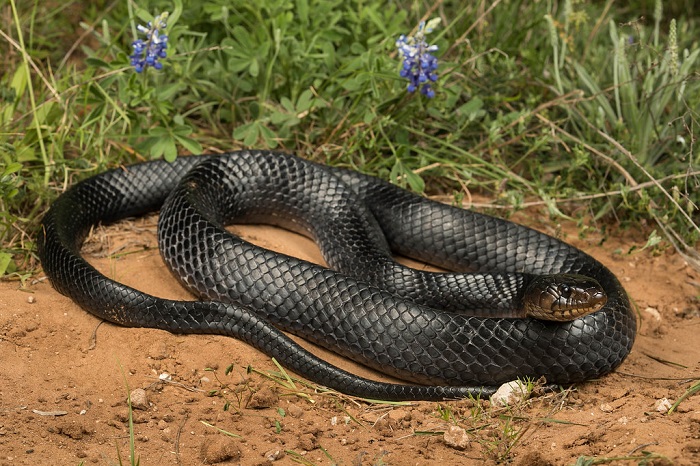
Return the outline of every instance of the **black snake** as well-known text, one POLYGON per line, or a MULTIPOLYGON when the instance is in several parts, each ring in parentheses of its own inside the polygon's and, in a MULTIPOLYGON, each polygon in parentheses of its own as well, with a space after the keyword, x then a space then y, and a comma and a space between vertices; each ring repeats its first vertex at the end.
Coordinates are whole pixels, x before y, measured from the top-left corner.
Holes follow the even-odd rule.
POLYGON ((57 198, 45 216, 38 248, 43 268, 55 288, 98 317, 125 326, 161 328, 176 333, 226 334, 243 340, 309 380, 351 395, 388 400, 442 399, 492 393, 496 385, 520 377, 545 377, 550 384, 568 384, 598 377, 616 368, 632 349, 637 323, 624 289, 612 273, 592 257, 552 237, 500 219, 437 203, 357 172, 317 165, 289 155, 264 151, 242 151, 228 154, 178 158, 175 162, 154 161, 112 170, 82 181, 57 198), (92 226, 159 210, 159 245, 164 258, 181 282, 207 301, 173 301, 154 297, 104 277, 80 256, 80 246, 92 226), (346 271, 341 273, 254 246, 222 229, 233 221, 273 223, 315 237, 329 266, 346 271), (534 298, 528 285, 540 275, 586 276, 601 285, 604 295, 594 290, 590 305, 595 312, 565 323, 515 317, 514 311, 535 300, 566 314, 566 298, 574 299, 576 286, 564 286, 567 297, 556 297, 545 286, 534 298), (371 381, 343 371, 307 352, 279 329, 294 333, 354 360, 409 382, 394 384, 371 381), (455 271, 471 273, 423 273, 394 264, 391 251, 455 271))

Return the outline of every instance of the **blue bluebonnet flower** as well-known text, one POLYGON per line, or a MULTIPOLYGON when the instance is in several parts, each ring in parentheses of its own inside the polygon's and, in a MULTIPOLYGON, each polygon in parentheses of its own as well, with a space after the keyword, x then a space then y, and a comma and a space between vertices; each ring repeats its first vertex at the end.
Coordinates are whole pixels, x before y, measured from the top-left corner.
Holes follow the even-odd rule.
POLYGON ((147 26, 137 25, 138 32, 145 34, 145 39, 137 39, 132 43, 133 53, 130 57, 132 66, 137 73, 143 72, 149 65, 159 71, 163 66, 159 59, 165 58, 167 55, 168 36, 163 33, 167 26, 166 21, 169 13, 165 12, 156 17, 153 21, 147 23, 147 26))
POLYGON ((438 45, 429 45, 425 39, 425 34, 432 32, 433 28, 440 20, 432 20, 426 25, 425 21, 420 22, 418 30, 414 36, 409 36, 401 35, 395 43, 403 60, 403 65, 400 72, 400 76, 409 80, 407 88, 408 92, 414 92, 420 88, 420 92, 429 98, 433 98, 435 93, 432 87, 431 83, 436 82, 438 78, 436 71, 438 67, 438 59, 431 53, 438 50, 438 45))

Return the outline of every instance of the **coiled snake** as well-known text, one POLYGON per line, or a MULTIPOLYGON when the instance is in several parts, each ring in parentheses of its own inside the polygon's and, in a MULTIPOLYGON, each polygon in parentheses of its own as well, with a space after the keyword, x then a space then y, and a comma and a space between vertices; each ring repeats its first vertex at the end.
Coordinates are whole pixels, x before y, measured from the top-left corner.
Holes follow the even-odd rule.
POLYGON ((635 336, 636 321, 625 292, 614 275, 594 258, 552 237, 503 220, 430 201, 375 178, 352 171, 321 166, 286 154, 263 151, 241 151, 226 154, 178 158, 175 162, 153 161, 109 171, 78 183, 57 198, 43 219, 43 236, 37 241, 43 269, 55 288, 98 317, 125 326, 161 328, 176 333, 226 334, 243 340, 309 380, 351 395, 387 400, 443 399, 493 393, 494 386, 517 377, 545 377, 550 384, 569 384, 604 375, 619 365, 629 353, 635 336), (79 255, 82 242, 93 225, 139 215, 161 209, 158 234, 160 251, 178 280, 206 300, 186 302, 156 298, 104 277, 79 255), (329 266, 339 272, 256 247, 224 231, 223 226, 233 221, 272 223, 315 237, 329 266), (405 380, 406 384, 383 383, 361 378, 327 363, 299 346, 280 330, 291 332, 368 366, 405 380), (469 273, 425 273, 395 265, 391 251, 456 271, 469 273), (569 321, 557 322, 522 316, 536 303, 552 310, 557 318, 569 318, 570 306, 593 312, 569 321))

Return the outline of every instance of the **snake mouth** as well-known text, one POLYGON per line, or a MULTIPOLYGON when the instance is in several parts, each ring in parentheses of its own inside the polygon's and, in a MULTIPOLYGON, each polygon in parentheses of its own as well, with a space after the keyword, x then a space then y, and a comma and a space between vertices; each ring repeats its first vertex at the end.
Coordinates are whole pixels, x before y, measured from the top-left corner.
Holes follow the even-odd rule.
POLYGON ((527 316, 542 320, 559 321, 571 321, 602 309, 607 301, 607 295, 599 283, 593 278, 575 274, 564 274, 560 275, 547 275, 536 277, 526 290, 523 299, 523 308, 527 316))

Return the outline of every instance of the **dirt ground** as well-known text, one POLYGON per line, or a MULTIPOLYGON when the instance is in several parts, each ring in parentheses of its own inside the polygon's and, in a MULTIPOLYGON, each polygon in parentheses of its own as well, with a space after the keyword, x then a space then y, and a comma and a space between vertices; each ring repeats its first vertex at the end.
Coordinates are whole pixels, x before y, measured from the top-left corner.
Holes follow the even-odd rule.
MULTIPOLYGON (((215 336, 180 336, 157 330, 124 328, 101 322, 55 291, 41 274, 21 288, 19 282, 0 282, 0 465, 48 464, 65 465, 130 463, 127 394, 133 391, 135 451, 142 465, 246 464, 395 465, 508 463, 527 465, 586 464, 581 457, 620 464, 700 464, 700 393, 687 397, 672 414, 659 412, 658 405, 676 401, 700 378, 700 275, 672 251, 639 251, 646 238, 640 232, 612 233, 604 240, 593 232, 580 239, 574 226, 559 227, 544 214, 539 222, 532 213, 517 217, 548 233, 562 237, 600 259, 619 276, 639 310, 641 325, 632 353, 614 374, 556 393, 545 393, 510 407, 492 406, 487 400, 434 403, 372 404, 296 383, 273 377, 278 370, 270 359, 235 339, 215 336)), ((96 229, 84 251, 104 274, 161 297, 192 299, 165 270, 155 244, 154 217, 96 229)), ((320 260, 316 247, 306 239, 266 227, 247 227, 245 233, 253 242, 312 260, 320 260)), ((366 376, 382 377, 320 350, 334 363, 366 376)))

